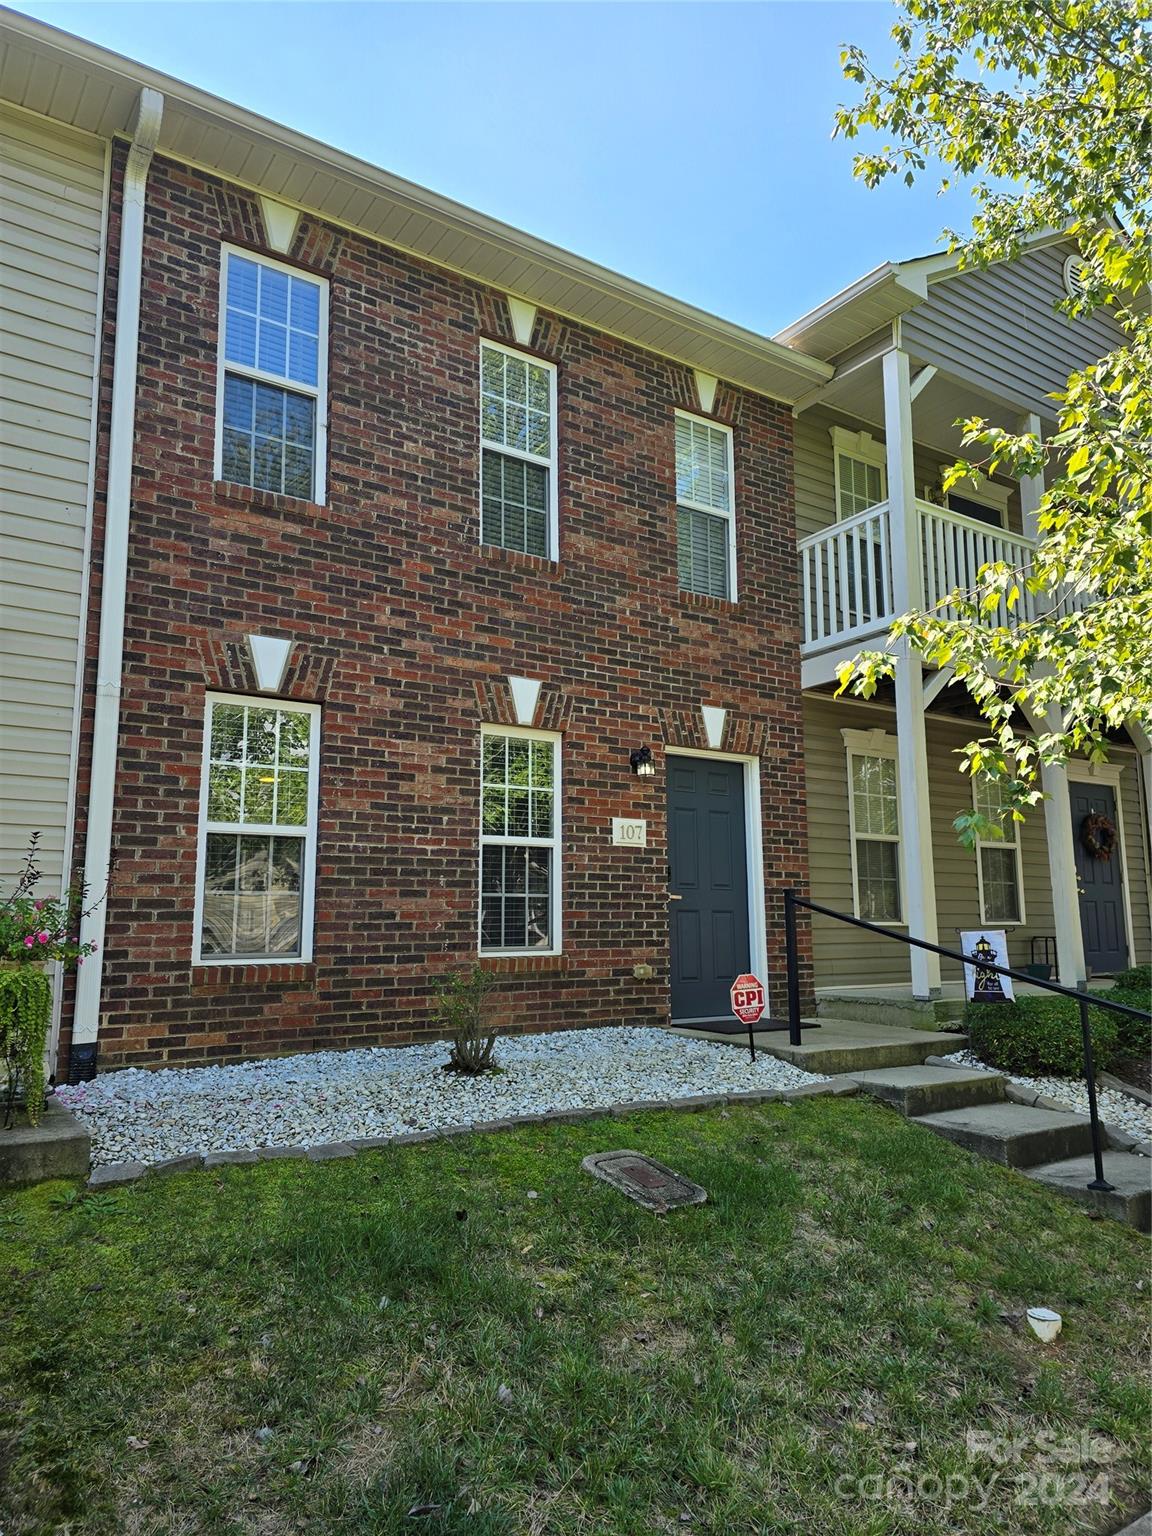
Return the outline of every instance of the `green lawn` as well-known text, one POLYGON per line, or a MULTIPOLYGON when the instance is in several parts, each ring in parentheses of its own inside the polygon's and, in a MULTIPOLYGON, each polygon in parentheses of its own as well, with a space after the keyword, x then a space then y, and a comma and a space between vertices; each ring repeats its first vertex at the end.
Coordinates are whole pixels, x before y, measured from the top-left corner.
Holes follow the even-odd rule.
POLYGON ((0 1532, 163 1536, 453 1532, 465 1536, 690 1533, 948 1533, 1110 1531, 1147 1503, 1147 1240, 1080 1210, 866 1102, 814 1100, 699 1114, 654 1114, 458 1139, 325 1164, 283 1163, 183 1175, 85 1199, 55 1183, 0 1198, 0 1532), (581 1156, 618 1145, 647 1150, 708 1187, 708 1205, 655 1219, 579 1169, 581 1156), (1040 1302, 1064 1313, 1065 1334, 1049 1347, 1001 1319, 1040 1302), (1041 1462, 1036 1435, 1075 1439, 1089 1429, 1099 1439, 1087 1460, 1041 1462), (1024 1438, 1017 1458, 1004 1465, 966 1453, 968 1431, 1024 1438), (1079 1486, 1099 1496, 1105 1477, 1112 1503, 1073 1504, 1079 1486))

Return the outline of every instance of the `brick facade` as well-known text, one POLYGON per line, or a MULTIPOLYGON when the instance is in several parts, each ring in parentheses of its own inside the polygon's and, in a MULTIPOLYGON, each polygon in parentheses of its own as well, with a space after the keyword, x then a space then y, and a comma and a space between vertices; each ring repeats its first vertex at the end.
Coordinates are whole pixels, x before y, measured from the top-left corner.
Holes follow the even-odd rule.
MULTIPOLYGON (((504 296, 352 234, 302 219, 290 259, 331 279, 327 506, 213 482, 220 241, 259 247, 261 218, 248 194, 157 157, 149 181, 122 714, 100 1049, 100 1066, 194 1062, 417 1038, 430 1030, 429 973, 472 960, 476 951, 480 723, 511 719, 508 673, 544 679, 535 725, 563 732, 564 956, 488 961, 508 978, 500 996, 510 1027, 523 1029, 668 1019, 668 920, 663 765, 665 746, 704 746, 700 704, 727 706, 726 750, 760 756, 770 980, 783 1007, 781 889, 807 883, 790 415, 784 406, 720 385, 713 415, 734 427, 740 599, 737 605, 677 591, 672 411, 697 406, 690 370, 553 315, 539 314, 531 348, 559 367, 559 563, 479 544, 478 349, 481 336, 513 342, 504 296), (191 967, 198 805, 205 691, 255 692, 243 639, 249 631, 291 638, 296 644, 283 694, 323 705, 314 960, 309 964, 191 967), (647 816, 647 850, 611 847, 612 816, 647 816), (632 777, 629 750, 650 745, 657 777, 632 777)), ((79 805, 85 804, 91 709, 82 741, 79 805)), ((88 641, 94 657, 99 613, 97 568, 88 641)), ((110 288, 114 292, 116 211, 113 207, 110 288)), ((101 539, 100 467, 95 548, 101 539)))

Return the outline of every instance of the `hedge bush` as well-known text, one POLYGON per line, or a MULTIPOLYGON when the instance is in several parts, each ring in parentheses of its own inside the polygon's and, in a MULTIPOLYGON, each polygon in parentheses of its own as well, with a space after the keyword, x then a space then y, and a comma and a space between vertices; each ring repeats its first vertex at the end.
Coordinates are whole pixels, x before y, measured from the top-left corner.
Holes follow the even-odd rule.
MULTIPOLYGON (((1114 985, 1106 994, 1114 1001, 1142 1010, 1146 1013, 1152 1012, 1152 965, 1143 965, 1130 968, 1117 976, 1114 985)), ((1146 1056, 1152 1053, 1152 1018, 1139 1019, 1122 1015, 1115 1015, 1119 1033, 1119 1054, 1123 1056, 1146 1056)))
MULTIPOLYGON (((1083 1075, 1083 1053, 1079 1006, 1073 999, 1056 996, 1025 995, 1010 1003, 968 1003, 964 1017, 972 1050, 989 1065, 1005 1071, 1034 1076, 1078 1077, 1083 1075)), ((1089 1011, 1096 1070, 1105 1070, 1119 1052, 1118 1015, 1111 1015, 1096 1007, 1089 1011)))

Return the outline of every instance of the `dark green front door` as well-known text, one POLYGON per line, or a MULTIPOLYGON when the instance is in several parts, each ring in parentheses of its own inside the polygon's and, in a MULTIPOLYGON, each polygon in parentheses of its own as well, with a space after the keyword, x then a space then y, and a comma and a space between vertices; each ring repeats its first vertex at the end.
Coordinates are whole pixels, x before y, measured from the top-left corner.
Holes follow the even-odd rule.
POLYGON ((1114 825, 1118 825, 1115 790, 1109 785, 1073 782, 1070 791, 1079 900, 1086 964, 1091 974, 1115 973, 1125 968, 1128 962, 1121 855, 1118 842, 1109 859, 1098 859, 1084 847, 1083 824, 1093 812, 1106 816, 1114 825))
POLYGON ((733 981, 751 968, 744 775, 742 764, 676 755, 667 758, 671 969, 671 1013, 675 1022, 731 1018, 729 991, 733 981))

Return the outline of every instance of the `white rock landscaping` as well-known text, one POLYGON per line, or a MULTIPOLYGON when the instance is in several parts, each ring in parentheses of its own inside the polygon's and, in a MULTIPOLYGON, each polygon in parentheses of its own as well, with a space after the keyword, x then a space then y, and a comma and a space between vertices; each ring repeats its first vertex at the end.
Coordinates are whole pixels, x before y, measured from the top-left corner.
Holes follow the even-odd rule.
MULTIPOLYGON (((1125 1131, 1143 1141, 1152 1137, 1152 1108, 1134 1097, 1106 1087, 1097 1087, 1097 1101, 1100 1118, 1109 1125, 1125 1131)), ((1077 1113, 1087 1115, 1089 1111, 1087 1089, 1083 1080, 1055 1077, 1032 1077, 1006 1072, 1001 1072, 1009 1081, 1058 1101, 1077 1113)), ((963 1050, 950 1054, 944 1059, 957 1065, 988 1071, 995 1071, 970 1051, 963 1050)))
POLYGON ((91 1132, 93 1168, 129 1162, 152 1166, 177 1157, 267 1148, 300 1148, 445 1129, 511 1118, 692 1097, 789 1090, 825 1083, 829 1080, 762 1054, 753 1065, 743 1049, 673 1035, 660 1029, 621 1026, 506 1038, 497 1045, 498 1074, 472 1079, 442 1070, 448 1052, 444 1043, 309 1054, 232 1065, 154 1070, 126 1069, 58 1090, 57 1097, 91 1132))

